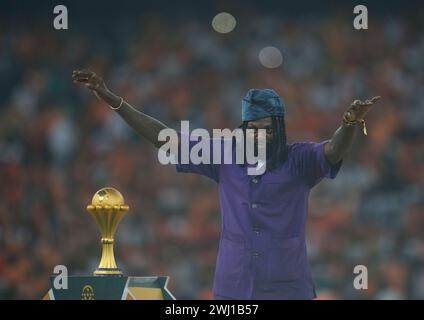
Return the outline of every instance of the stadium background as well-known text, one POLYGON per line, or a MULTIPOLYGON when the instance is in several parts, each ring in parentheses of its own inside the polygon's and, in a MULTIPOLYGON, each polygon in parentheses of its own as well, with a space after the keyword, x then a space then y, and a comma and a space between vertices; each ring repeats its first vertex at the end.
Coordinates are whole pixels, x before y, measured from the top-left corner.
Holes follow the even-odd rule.
POLYGON ((424 113, 424 53, 423 14, 418 1, 369 1, 369 29, 357 32, 352 26, 354 3, 300 1, 276 4, 272 1, 218 2, 159 2, 111 1, 60 1, 1 1, 0 17, 0 299, 40 299, 47 289, 49 277, 55 265, 64 263, 72 275, 92 274, 100 258, 99 232, 96 225, 85 209, 95 191, 104 186, 114 186, 123 193, 131 210, 117 231, 116 253, 119 266, 129 275, 171 275, 170 289, 178 299, 210 299, 220 226, 217 186, 205 178, 177 173, 173 167, 164 167, 158 163, 156 150, 141 139, 116 115, 86 90, 71 83, 72 69, 88 67, 103 76, 110 88, 147 113, 178 129, 180 120, 191 120, 191 128, 235 128, 240 122, 241 98, 250 87, 272 87, 285 98, 288 108, 286 120, 289 142, 304 140, 320 141, 329 138, 339 124, 344 110, 353 99, 381 95, 384 99, 368 114, 368 138, 359 133, 339 175, 334 181, 324 181, 312 191, 309 205, 308 242, 310 259, 320 298, 361 299, 424 298, 424 207, 423 203, 424 113), (230 34, 218 34, 211 27, 211 19, 221 11, 230 12, 237 20, 237 27, 230 34), (257 54, 264 46, 275 46, 282 51, 283 65, 274 69, 263 68, 257 54), (53 6, 66 3, 69 11, 69 31, 57 31, 52 28, 53 6), (366 265, 369 272, 369 290, 359 291, 353 289, 354 265, 366 265))

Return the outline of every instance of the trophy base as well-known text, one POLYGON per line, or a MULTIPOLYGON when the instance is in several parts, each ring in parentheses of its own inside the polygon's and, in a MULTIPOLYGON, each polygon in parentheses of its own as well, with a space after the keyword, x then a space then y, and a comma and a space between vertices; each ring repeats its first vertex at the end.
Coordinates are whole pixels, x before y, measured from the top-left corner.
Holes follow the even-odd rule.
POLYGON ((94 276, 123 276, 123 275, 122 271, 118 268, 97 268, 95 272, 94 271, 94 276))
POLYGON ((67 291, 62 288, 55 288, 55 284, 57 275, 50 276, 50 285, 51 289, 44 295, 43 300, 134 300, 176 300, 167 287, 169 276, 134 277, 122 276, 121 277, 93 276, 69 276, 69 285, 67 291))

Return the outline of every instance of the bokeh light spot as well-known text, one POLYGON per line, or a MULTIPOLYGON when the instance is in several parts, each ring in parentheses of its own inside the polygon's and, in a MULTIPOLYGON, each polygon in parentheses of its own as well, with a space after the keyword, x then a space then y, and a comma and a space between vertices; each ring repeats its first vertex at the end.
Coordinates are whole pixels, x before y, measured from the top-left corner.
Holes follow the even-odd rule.
POLYGON ((262 65, 267 68, 275 68, 279 67, 282 63, 283 59, 282 55, 279 49, 276 48, 271 46, 269 46, 262 49, 259 54, 259 60, 262 65))
POLYGON ((212 26, 215 31, 219 33, 228 33, 232 31, 235 28, 236 24, 236 19, 230 14, 225 12, 221 12, 214 17, 212 21, 212 26))

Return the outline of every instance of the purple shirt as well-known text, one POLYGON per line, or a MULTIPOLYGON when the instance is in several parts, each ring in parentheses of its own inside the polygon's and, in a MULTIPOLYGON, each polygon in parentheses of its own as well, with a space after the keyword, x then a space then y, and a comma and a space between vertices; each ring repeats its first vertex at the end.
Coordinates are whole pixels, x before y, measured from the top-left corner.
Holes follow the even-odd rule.
MULTIPOLYGON (((297 142, 289 145, 288 160, 272 171, 267 171, 261 176, 247 176, 247 167, 236 164, 207 165, 177 164, 177 171, 200 174, 210 178, 219 183, 222 229, 215 272, 213 291, 216 297, 239 299, 311 299, 315 297, 315 292, 306 251, 305 230, 310 190, 325 177, 335 179, 343 160, 333 166, 324 158, 324 146, 327 140, 320 143, 308 142, 297 142)), ((189 142, 191 147, 197 142, 189 142)))

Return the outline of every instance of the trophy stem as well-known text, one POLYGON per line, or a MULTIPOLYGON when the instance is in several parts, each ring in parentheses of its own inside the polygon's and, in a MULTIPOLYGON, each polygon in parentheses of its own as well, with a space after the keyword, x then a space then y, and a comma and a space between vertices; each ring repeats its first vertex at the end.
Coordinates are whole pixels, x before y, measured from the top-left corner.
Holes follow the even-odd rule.
POLYGON ((122 275, 122 272, 117 266, 114 255, 114 244, 113 239, 102 238, 102 255, 101 260, 99 266, 95 272, 94 271, 94 275, 122 275))

